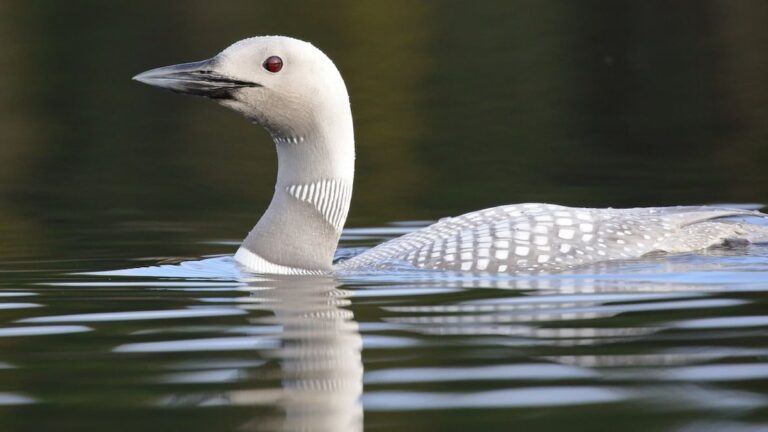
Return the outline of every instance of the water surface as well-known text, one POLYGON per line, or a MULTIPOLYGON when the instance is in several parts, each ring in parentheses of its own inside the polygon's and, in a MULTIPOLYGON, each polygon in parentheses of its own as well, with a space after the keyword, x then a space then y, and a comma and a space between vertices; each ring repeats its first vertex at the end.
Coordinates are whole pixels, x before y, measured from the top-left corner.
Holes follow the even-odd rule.
MULTIPOLYGON (((291 430, 360 431, 364 423, 372 430, 462 430, 480 425, 487 430, 506 430, 510 424, 542 429, 594 430, 609 422, 633 430, 761 430, 768 419, 768 346, 765 342, 767 324, 768 246, 753 246, 745 250, 722 250, 590 267, 567 274, 517 278, 408 272, 317 277, 267 277, 247 274, 227 255, 173 264, 135 268, 135 262, 124 262, 122 271, 62 272, 60 262, 34 264, 34 268, 5 268, 15 282, 2 289, 0 340, 2 346, 0 408, 4 430, 57 430, 63 424, 76 425, 79 431, 109 427, 116 430, 291 430)), ((389 237, 394 227, 355 230, 342 241, 349 253, 366 238, 389 237)))

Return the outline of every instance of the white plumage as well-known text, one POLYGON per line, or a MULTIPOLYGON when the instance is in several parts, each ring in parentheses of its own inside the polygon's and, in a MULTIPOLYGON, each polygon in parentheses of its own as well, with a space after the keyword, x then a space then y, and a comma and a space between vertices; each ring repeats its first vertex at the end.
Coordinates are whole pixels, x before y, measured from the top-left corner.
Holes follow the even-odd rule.
POLYGON ((375 247, 338 265, 342 270, 364 270, 409 265, 425 269, 502 274, 506 273, 523 274, 542 272, 557 272, 588 264, 610 260, 635 259, 655 252, 678 253, 727 244, 736 241, 765 241, 768 237, 768 228, 741 222, 716 219, 731 216, 763 216, 755 211, 706 207, 677 207, 614 209, 572 208, 548 204, 520 204, 496 207, 442 220, 430 226, 375 247))
POLYGON ((733 216, 767 216, 755 211, 709 207, 677 207, 622 209, 571 208, 546 204, 520 204, 491 208, 448 219, 375 247, 332 268, 332 260, 350 205, 354 172, 354 137, 351 111, 345 83, 331 60, 311 44, 284 36, 255 37, 235 43, 210 60, 154 69, 135 76, 138 81, 179 92, 209 97, 268 129, 277 147, 279 165, 277 184, 271 204, 234 256, 237 261, 253 271, 264 273, 313 275, 341 271, 366 271, 406 266, 424 269, 501 274, 520 274, 564 271, 578 266, 611 260, 632 259, 659 252, 680 253, 721 245, 768 240, 768 227, 720 219, 733 216))

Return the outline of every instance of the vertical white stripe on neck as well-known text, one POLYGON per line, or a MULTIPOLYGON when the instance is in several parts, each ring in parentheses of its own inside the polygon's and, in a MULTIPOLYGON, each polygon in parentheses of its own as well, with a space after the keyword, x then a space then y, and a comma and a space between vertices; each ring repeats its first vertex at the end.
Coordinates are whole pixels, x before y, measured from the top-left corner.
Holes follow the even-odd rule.
POLYGON ((335 179, 331 180, 322 180, 306 184, 290 185, 285 188, 287 193, 300 201, 310 203, 337 232, 341 232, 349 209, 349 203, 351 198, 352 186, 351 182, 347 180, 335 179))

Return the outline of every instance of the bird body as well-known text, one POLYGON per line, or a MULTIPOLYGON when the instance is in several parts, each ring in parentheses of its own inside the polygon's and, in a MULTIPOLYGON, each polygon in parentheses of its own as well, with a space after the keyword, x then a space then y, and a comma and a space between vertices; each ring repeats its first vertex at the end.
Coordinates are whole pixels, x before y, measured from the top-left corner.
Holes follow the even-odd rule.
POLYGON ((338 267, 345 270, 383 268, 393 265, 404 264, 426 269, 497 274, 526 274, 542 272, 556 272, 601 261, 633 259, 656 252, 676 253, 702 249, 725 244, 739 239, 752 240, 768 239, 768 228, 750 224, 716 219, 731 216, 753 216, 759 213, 750 210, 726 209, 711 207, 672 207, 617 209, 574 208, 548 204, 530 203, 495 207, 445 219, 425 228, 377 246, 341 263, 338 267))
POLYGON ((311 44, 288 37, 272 36, 241 40, 209 60, 154 69, 133 77, 139 81, 178 92, 208 97, 264 127, 272 136, 278 152, 278 176, 271 204, 238 250, 234 259, 249 269, 258 273, 319 275, 340 271, 371 271, 405 265, 421 269, 498 274, 522 274, 560 271, 593 263, 621 259, 634 259, 656 252, 680 253, 726 244, 768 240, 768 227, 724 219, 735 216, 767 216, 755 211, 709 207, 674 207, 619 209, 572 208, 549 204, 521 204, 496 207, 442 220, 430 226, 385 243, 333 266, 333 258, 352 198, 355 153, 352 117, 346 86, 333 61, 311 44))

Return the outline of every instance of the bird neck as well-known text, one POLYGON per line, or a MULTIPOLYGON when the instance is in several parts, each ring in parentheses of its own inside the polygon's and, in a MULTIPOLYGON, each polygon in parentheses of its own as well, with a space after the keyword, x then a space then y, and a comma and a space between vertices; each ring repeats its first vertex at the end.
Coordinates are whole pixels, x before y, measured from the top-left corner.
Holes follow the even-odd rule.
POLYGON ((269 207, 241 245, 235 257, 238 262, 256 272, 278 274, 319 274, 331 272, 335 251, 350 206, 354 173, 354 139, 351 114, 347 105, 344 114, 318 123, 320 127, 310 128, 310 132, 283 131, 277 132, 271 131, 278 153, 278 171, 275 191, 269 207), (333 125, 332 129, 322 125, 333 125))

